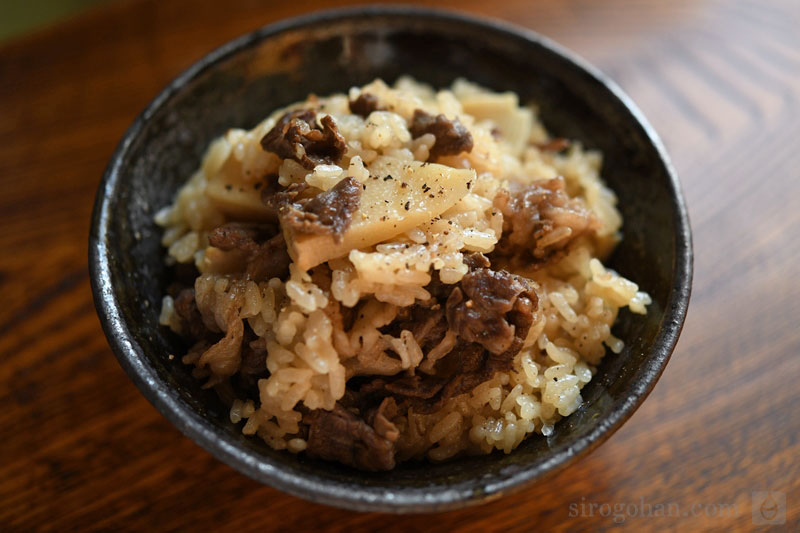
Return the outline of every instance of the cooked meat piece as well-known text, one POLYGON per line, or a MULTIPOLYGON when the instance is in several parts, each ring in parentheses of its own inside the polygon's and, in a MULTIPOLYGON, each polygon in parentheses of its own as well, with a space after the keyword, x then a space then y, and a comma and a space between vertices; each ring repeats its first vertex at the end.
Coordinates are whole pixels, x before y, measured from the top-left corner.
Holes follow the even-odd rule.
POLYGON ((268 373, 266 366, 266 359, 267 355, 266 340, 262 337, 257 337, 247 325, 244 340, 242 354, 242 361, 240 369, 240 373, 254 376, 259 376, 268 373))
POLYGON ((484 347, 477 343, 469 342, 461 340, 443 360, 439 370, 441 374, 449 375, 451 378, 466 374, 473 374, 480 371, 484 366, 488 353, 484 347))
MULTIPOLYGON (((281 193, 285 193, 288 189, 279 183, 279 174, 272 173, 264 176, 259 187, 262 202, 268 209, 266 213, 268 219, 278 220, 278 206, 275 199, 280 198, 281 193)), ((293 198, 303 190, 295 192, 297 193, 290 197, 293 198)))
POLYGON ((431 282, 424 287, 431 295, 431 301, 438 303, 443 305, 455 285, 443 283, 439 276, 439 272, 434 269, 431 273, 431 282))
POLYGON ((514 349, 510 349, 498 355, 492 354, 481 345, 462 341, 444 358, 437 365, 438 372, 443 375, 449 375, 449 379, 435 376, 426 376, 421 378, 420 389, 429 391, 435 385, 440 385, 436 395, 430 398, 412 398, 401 404, 403 408, 411 408, 418 413, 430 413, 439 409, 451 398, 472 391, 475 387, 488 380, 498 371, 506 371, 512 369, 514 357, 521 347, 521 343, 514 349))
POLYGON ((262 199, 270 196, 285 189, 279 182, 279 174, 275 173, 264 175, 261 188, 262 199))
POLYGON ((332 280, 332 272, 330 267, 325 262, 315 267, 309 271, 312 282, 324 292, 330 293, 332 280))
MULTIPOLYGON (((438 271, 434 270, 431 273, 431 282, 424 287, 431 295, 431 305, 437 303, 443 306, 446 302, 452 291, 459 284, 448 284, 444 283, 440 280, 438 271)), ((468 267, 470 271, 483 267, 487 268, 491 265, 489 259, 481 253, 473 252, 463 254, 463 261, 468 267)), ((424 302, 419 303, 424 305, 424 302)))
POLYGON ((244 251, 247 255, 247 267, 246 272, 249 278, 257 281, 275 278, 285 278, 288 274, 290 259, 283 236, 274 225, 260 225, 231 222, 218 227, 209 234, 209 241, 210 245, 225 251, 237 249, 244 251))
MULTIPOLYGON (((334 298, 329 298, 327 306, 323 309, 331 322, 332 326, 332 339, 334 346, 342 359, 344 359, 353 355, 353 349, 347 332, 352 327, 354 312, 353 308, 343 306, 334 298)), ((330 290, 328 288, 322 290, 330 290)))
POLYGON ((488 268, 492 265, 487 257, 480 253, 474 252, 465 255, 463 259, 464 263, 468 266, 469 270, 472 271, 479 268, 488 268))
POLYGON ((462 152, 470 152, 473 147, 473 139, 471 133, 462 125, 458 119, 451 121, 441 113, 435 117, 418 108, 414 113, 409 131, 415 139, 429 132, 434 135, 436 139, 434 146, 430 150, 430 160, 445 155, 456 155, 462 152))
POLYGON ((424 400, 428 400, 434 397, 442 388, 445 384, 444 380, 440 378, 427 376, 423 377, 417 375, 413 376, 404 376, 399 379, 390 382, 386 384, 386 390, 392 394, 409 398, 416 398, 424 400))
POLYGON ((266 225, 248 224, 236 222, 231 222, 222 225, 214 229, 209 235, 209 241, 210 245, 226 251, 234 249, 239 249, 250 252, 256 251, 260 243, 279 233, 274 225, 266 225))
POLYGON ((425 400, 429 400, 438 394, 447 382, 443 379, 433 376, 425 376, 417 375, 413 376, 404 375, 400 377, 376 378, 362 386, 358 391, 361 399, 367 401, 371 398, 381 398, 385 396, 396 396, 401 402, 405 399, 414 398, 425 400))
POLYGON ((385 339, 381 337, 370 346, 359 350, 356 357, 352 357, 348 359, 343 363, 348 377, 355 376, 375 375, 390 376, 397 374, 403 370, 402 361, 398 358, 387 353, 389 346, 385 339))
POLYGON ((265 243, 262 244, 257 253, 251 255, 248 262, 247 273, 251 279, 258 280, 266 280, 274 278, 285 279, 288 274, 291 261, 282 233, 273 237, 265 243))
POLYGON ((537 147, 542 151, 557 152, 561 152, 569 148, 571 144, 569 139, 564 138, 560 137, 556 137, 551 139, 546 142, 538 144, 537 143, 537 147))
POLYGON ((201 368, 207 365, 212 372, 215 378, 226 377, 232 376, 238 372, 241 361, 241 350, 244 331, 243 321, 233 316, 229 322, 224 336, 217 342, 206 350, 198 361, 197 366, 201 368))
POLYGON ((498 355, 513 349, 515 354, 519 351, 533 321, 532 313, 536 310, 538 299, 529 281, 522 277, 511 274, 505 271, 494 271, 487 268, 477 268, 463 277, 459 287, 454 288, 446 303, 446 312, 449 326, 458 333, 460 339, 480 344, 493 354, 498 355))
POLYGON ((380 436, 394 443, 399 436, 399 431, 397 427, 391 420, 398 415, 398 408, 397 404, 393 398, 384 398, 378 408, 370 411, 366 416, 367 421, 375 430, 380 436))
POLYGON ((274 153, 283 159, 293 159, 311 171, 317 164, 335 164, 339 162, 346 150, 346 144, 331 116, 326 115, 317 124, 317 116, 315 110, 296 110, 288 112, 281 117, 273 128, 262 138, 261 143, 264 150, 274 153))
POLYGON ((411 332, 420 348, 425 352, 437 345, 443 338, 447 330, 447 323, 442 306, 432 299, 413 306, 399 309, 398 314, 393 322, 381 330, 394 337, 399 337, 403 329, 411 332))
POLYGON ((431 308, 423 317, 419 317, 418 321, 410 330, 419 346, 425 352, 439 344, 444 337, 448 328, 446 319, 441 306, 437 304, 435 308, 431 308))
POLYGON ((304 182, 291 184, 287 187, 283 187, 276 181, 274 185, 268 187, 263 190, 261 198, 263 203, 274 213, 276 220, 278 217, 282 206, 288 205, 297 200, 310 187, 304 182))
POLYGON ((279 219, 283 227, 291 227, 295 232, 310 234, 332 234, 335 241, 340 243, 342 235, 347 229, 352 221, 353 213, 358 209, 362 190, 361 184, 354 177, 346 177, 329 190, 313 197, 297 200, 298 193, 290 187, 285 193, 279 193, 273 197, 279 206, 279 219))
POLYGON ((259 393, 257 386, 258 379, 269 377, 269 372, 266 367, 266 362, 267 352, 265 339, 256 337, 249 326, 245 326, 245 338, 243 342, 241 363, 238 374, 236 376, 238 385, 247 396, 257 400, 259 393))
POLYGON ((393 376, 356 378, 348 382, 346 398, 342 399, 341 403, 357 409, 363 412, 370 412, 387 399, 393 399, 398 413, 405 415, 409 408, 413 408, 415 412, 422 413, 432 412, 442 404, 441 397, 442 390, 448 383, 447 379, 435 376, 398 374, 393 376), (358 383, 368 379, 359 387, 358 383))
MULTIPOLYGON (((450 369, 452 376, 443 389, 437 403, 429 405, 428 410, 420 406, 416 407, 418 412, 431 412, 442 406, 448 399, 470 391, 478 385, 491 378, 494 372, 500 368, 493 368, 488 364, 491 356, 480 344, 461 341, 447 356, 442 366, 455 366, 455 369, 450 369)), ((510 358, 509 365, 513 359, 513 354, 510 358)))
POLYGON ((213 277, 201 276, 195 281, 195 302, 205 325, 210 331, 225 334, 202 355, 196 364, 200 368, 208 366, 213 373, 211 385, 218 383, 225 377, 233 376, 239 369, 242 353, 242 344, 245 337, 244 321, 240 316, 240 311, 245 302, 248 281, 240 278, 229 279, 223 291, 216 290, 219 288, 213 277))
MULTIPOLYGON (((309 426, 309 431, 306 452, 311 456, 327 460, 338 461, 347 465, 366 470, 375 471, 391 470, 395 465, 395 448, 394 441, 390 439, 396 432, 383 422, 377 420, 379 414, 374 415, 384 435, 382 435, 363 420, 337 403, 332 412, 318 409, 311 412, 305 419, 309 426)), ((385 418, 385 411, 390 406, 384 406, 384 412, 379 408, 378 413, 385 418)))
POLYGON ((209 332, 205 326, 202 316, 196 305, 195 298, 195 293, 193 288, 184 288, 174 300, 174 308, 182 323, 182 329, 183 333, 193 340, 199 340, 207 337, 209 332))
POLYGON ((365 118, 374 111, 379 110, 378 98, 371 94, 362 92, 357 99, 348 101, 351 112, 365 118))
POLYGON ((568 245, 581 235, 596 230, 599 226, 599 220, 578 199, 570 199, 566 192, 563 178, 559 177, 553 179, 509 190, 501 189, 495 198, 493 205, 503 213, 503 234, 493 253, 499 256, 516 257, 528 263, 537 263, 541 265, 557 257, 557 252, 565 250, 568 245))

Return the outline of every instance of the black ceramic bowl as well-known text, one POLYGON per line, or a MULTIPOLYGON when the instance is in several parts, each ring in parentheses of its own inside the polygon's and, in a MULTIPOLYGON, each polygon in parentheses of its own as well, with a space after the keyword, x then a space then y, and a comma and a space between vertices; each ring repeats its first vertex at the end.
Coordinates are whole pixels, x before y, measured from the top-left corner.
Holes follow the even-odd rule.
POLYGON ((450 509, 494 499, 568 465, 604 441, 632 414, 656 383, 677 341, 689 300, 692 261, 689 222, 677 179, 660 141, 632 102, 608 79, 574 55, 534 33, 495 22, 445 12, 395 7, 322 12, 274 24, 222 46, 195 64, 160 93, 126 133, 109 164, 98 191, 91 228, 90 261, 95 303, 108 340, 123 368, 148 399, 184 433, 221 460, 254 479, 313 501, 359 510, 410 512, 450 509), (577 139, 604 152, 603 176, 618 195, 624 222, 624 238, 609 265, 638 284, 654 298, 645 317, 622 312, 613 332, 627 343, 621 354, 608 353, 592 382, 583 390, 584 406, 560 423, 550 437, 532 436, 512 453, 459 459, 441 464, 407 463, 388 473, 368 473, 271 449, 258 439, 243 437, 213 392, 202 390, 186 366, 166 355, 182 351, 175 338, 158 325, 160 302, 168 282, 158 228, 152 222, 155 211, 168 204, 184 180, 195 170, 208 143, 231 126, 250 128, 276 108, 304 98, 308 93, 325 94, 342 91, 380 77, 390 83, 403 73, 442 88, 461 76, 491 88, 517 92, 523 102, 537 102, 544 123, 554 135, 577 139))

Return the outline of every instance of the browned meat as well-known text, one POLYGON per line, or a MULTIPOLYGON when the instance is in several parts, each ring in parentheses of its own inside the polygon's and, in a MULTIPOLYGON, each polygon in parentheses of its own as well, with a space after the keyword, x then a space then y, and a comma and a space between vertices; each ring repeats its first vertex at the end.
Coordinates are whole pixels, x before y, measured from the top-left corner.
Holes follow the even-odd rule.
POLYGON ((244 343, 245 345, 242 351, 242 360, 240 368, 240 373, 253 376, 263 375, 267 372, 266 367, 266 359, 267 355, 266 342, 263 338, 255 338, 244 343))
POLYGON ((338 301, 333 298, 328 298, 328 305, 323 309, 333 325, 333 334, 336 341, 339 336, 344 344, 349 344, 347 332, 352 325, 353 308, 342 306, 338 301))
MULTIPOLYGON (((439 278, 438 271, 431 272, 431 282, 424 288, 430 293, 432 297, 431 301, 443 305, 456 285, 443 283, 439 278)), ((463 260, 470 271, 480 268, 487 268, 491 266, 490 260, 485 255, 475 252, 464 254, 463 260)))
MULTIPOLYGON (((262 179, 261 192, 261 199, 263 204, 269 208, 269 214, 276 222, 278 219, 278 207, 276 199, 281 197, 280 194, 286 192, 287 188, 283 186, 279 183, 279 178, 278 174, 268 174, 262 179)), ((303 191, 298 191, 297 194, 298 194, 303 191)))
POLYGON ((278 218, 282 206, 288 205, 297 200, 309 187, 305 182, 299 183, 293 183, 286 187, 281 186, 277 181, 267 186, 262 192, 261 198, 263 203, 273 212, 276 219, 278 218))
POLYGON ((438 394, 445 384, 443 379, 433 376, 427 376, 423 378, 419 375, 413 376, 404 376, 401 378, 387 383, 385 387, 387 391, 395 395, 411 398, 415 398, 423 400, 429 400, 438 394))
POLYGON ((283 236, 274 225, 260 225, 231 222, 214 229, 209 235, 209 241, 210 245, 225 251, 237 249, 244 251, 247 255, 247 267, 246 272, 249 278, 257 281, 269 279, 276 277, 283 279, 288 275, 288 270, 291 260, 289 256, 283 236))
POLYGON ((184 288, 174 300, 174 307, 177 314, 181 319, 183 332, 190 338, 194 340, 204 339, 209 333, 204 324, 202 316, 196 305, 194 288, 184 288))
POLYGON ((398 408, 397 404, 393 398, 384 398, 378 408, 371 411, 367 414, 367 421, 375 430, 377 434, 391 442, 395 442, 399 436, 399 431, 397 427, 391 420, 398 415, 398 408))
POLYGON ((441 341, 447 330, 447 323, 442 307, 434 299, 433 303, 424 302, 413 306, 399 309, 398 314, 394 321, 382 331, 397 338, 403 330, 410 330, 421 349, 426 352, 441 341))
POLYGON ((595 230, 599 227, 599 222, 590 210, 586 209, 579 200, 569 198, 566 192, 564 179, 560 177, 519 188, 510 191, 503 189, 495 197, 494 206, 503 213, 503 231, 501 239, 493 253, 499 256, 514 257, 525 262, 543 264, 559 257, 559 252, 563 252, 571 242, 582 235, 595 230))
POLYGON ((348 101, 351 112, 365 118, 372 112, 380 109, 379 106, 377 97, 371 94, 362 92, 357 99, 348 101))
POLYGON ((263 184, 261 190, 262 198, 268 197, 280 191, 284 190, 284 188, 279 182, 279 175, 275 173, 271 173, 264 176, 262 180, 263 184))
POLYGON ((253 280, 265 280, 275 278, 285 279, 288 274, 291 260, 282 234, 277 234, 265 243, 263 243, 257 253, 253 254, 249 259, 247 273, 253 280))
POLYGON ((451 121, 442 114, 435 116, 431 115, 418 108, 414 113, 409 131, 415 139, 429 132, 436 137, 435 145, 431 148, 429 160, 445 155, 456 155, 462 152, 470 152, 473 147, 473 139, 471 133, 462 125, 458 119, 451 121))
POLYGON ((245 326, 245 338, 242 348, 241 362, 239 371, 235 377, 237 384, 244 394, 249 397, 258 400, 259 392, 257 385, 258 380, 269 377, 269 372, 266 367, 266 361, 267 353, 265 340, 262 338, 256 338, 255 334, 249 328, 249 326, 245 326))
POLYGON ((425 288, 431 295, 431 300, 442 305, 447 299, 454 286, 454 285, 441 282, 438 271, 431 271, 431 281, 425 288))
MULTIPOLYGON (((419 390, 424 391, 436 390, 436 394, 427 399, 418 394, 414 398, 406 390, 404 395, 409 399, 400 404, 402 408, 411 408, 418 413, 430 413, 439 409, 451 398, 472 391, 475 387, 488 380, 498 371, 506 371, 511 369, 514 357, 521 347, 521 343, 515 350, 509 350, 498 355, 490 353, 481 345, 477 343, 470 343, 461 341, 437 366, 437 373, 450 377, 426 376, 420 378, 419 390)), ((397 392, 387 385, 385 390, 397 396, 397 392)))
POLYGON ((381 433, 360 418, 337 403, 332 412, 318 409, 311 412, 305 419, 309 427, 306 452, 310 455, 321 459, 338 461, 347 465, 366 470, 374 471, 391 470, 395 465, 395 448, 394 441, 399 433, 386 418, 390 405, 381 405, 374 416, 376 424, 380 429, 381 433))
POLYGON ((254 251, 259 247, 259 242, 263 242, 278 233, 277 228, 272 225, 268 225, 248 224, 236 222, 231 222, 222 225, 214 229, 209 235, 209 241, 210 245, 226 251, 235 249, 239 249, 250 252, 254 251))
POLYGON ((446 303, 446 312, 449 325, 463 341, 479 343, 491 353, 497 355, 512 351, 511 357, 519 351, 533 321, 533 313, 537 309, 538 299, 529 281, 522 277, 511 274, 505 271, 494 271, 487 268, 477 268, 463 277, 459 287, 454 288, 446 303))
POLYGON ((286 192, 279 193, 273 197, 279 205, 279 216, 282 227, 290 226, 295 232, 310 234, 332 234, 335 241, 340 242, 342 234, 346 231, 352 220, 353 213, 358 209, 362 188, 360 183, 354 177, 346 177, 329 190, 313 197, 297 200, 298 193, 296 188, 289 187, 286 192))
POLYGON ((336 124, 329 115, 324 116, 318 125, 315 110, 297 110, 288 112, 281 117, 273 128, 262 138, 261 143, 264 150, 274 153, 283 159, 293 159, 309 170, 313 169, 317 164, 334 164, 339 162, 346 150, 346 144, 344 139, 339 133, 336 124))
POLYGON ((437 363, 437 375, 404 375, 376 378, 361 386, 349 399, 350 404, 364 409, 386 398, 394 398, 397 403, 398 411, 404 414, 410 409, 417 413, 431 413, 442 407, 445 402, 453 397, 470 391, 483 382, 491 378, 496 371, 509 369, 515 354, 505 353, 499 357, 491 354, 479 344, 475 343, 460 342, 444 359, 437 363))
POLYGON ((324 292, 330 293, 332 280, 332 272, 329 266, 325 262, 315 267, 311 270, 309 272, 312 282, 324 292))
POLYGON ((371 398, 387 396, 396 396, 402 401, 409 398, 415 398, 423 400, 429 400, 438 394, 446 383, 444 379, 433 376, 423 376, 419 375, 411 376, 404 375, 400 377, 376 378, 362 386, 358 391, 361 400, 367 400, 371 398))
MULTIPOLYGON (((443 371, 449 371, 451 376, 436 403, 425 406, 417 406, 416 411, 421 412, 431 412, 442 406, 448 399, 470 391, 478 385, 491 378, 495 371, 500 369, 489 365, 491 355, 480 344, 461 341, 448 355, 440 366, 444 367, 443 371)), ((512 353, 508 366, 514 358, 512 353)))
POLYGON ((474 252, 475 253, 470 253, 464 256, 463 261, 468 267, 470 271, 480 268, 488 268, 492 265, 487 257, 480 253, 474 252))

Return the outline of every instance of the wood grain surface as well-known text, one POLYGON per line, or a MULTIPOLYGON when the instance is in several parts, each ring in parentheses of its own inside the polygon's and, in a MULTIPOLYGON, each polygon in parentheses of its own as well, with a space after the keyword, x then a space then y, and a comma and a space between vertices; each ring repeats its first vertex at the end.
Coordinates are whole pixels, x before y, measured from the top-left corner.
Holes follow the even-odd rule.
POLYGON ((251 481, 211 457, 170 425, 140 394, 120 369, 102 334, 90 295, 86 253, 90 211, 98 181, 115 145, 135 116, 169 80, 210 50, 236 36, 277 19, 334 5, 325 1, 241 2, 130 0, 112 4, 71 21, 19 39, 0 48, 0 484, 0 530, 318 530, 590 530, 622 526, 635 531, 752 529, 752 491, 777 491, 786 497, 786 531, 800 529, 800 246, 800 4, 796 1, 632 0, 450 1, 438 4, 511 21, 542 32, 593 61, 629 92, 663 137, 682 178, 694 230, 696 275, 689 315, 677 349, 657 387, 631 420, 593 454, 543 483, 487 505, 431 516, 396 517, 349 512, 308 503, 251 481))

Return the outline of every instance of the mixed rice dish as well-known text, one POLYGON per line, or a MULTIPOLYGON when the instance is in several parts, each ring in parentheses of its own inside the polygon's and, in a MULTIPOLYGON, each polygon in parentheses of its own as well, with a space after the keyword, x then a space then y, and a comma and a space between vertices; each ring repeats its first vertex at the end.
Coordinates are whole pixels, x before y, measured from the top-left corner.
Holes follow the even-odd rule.
POLYGON ((614 194, 600 178, 601 154, 573 141, 548 136, 533 107, 521 106, 515 94, 492 92, 462 79, 440 91, 403 77, 391 87, 379 80, 345 94, 309 98, 275 112, 251 130, 231 129, 210 145, 199 169, 180 190, 173 203, 157 214, 174 279, 163 300, 160 320, 191 346, 181 359, 207 387, 214 387, 230 408, 230 420, 272 447, 373 471, 393 469, 398 462, 426 458, 437 462, 461 455, 512 451, 531 433, 552 434, 555 424, 581 407, 581 389, 590 381, 607 349, 619 353, 624 343, 610 332, 621 307, 643 315, 651 299, 634 284, 601 264, 617 243, 622 222, 614 194))

